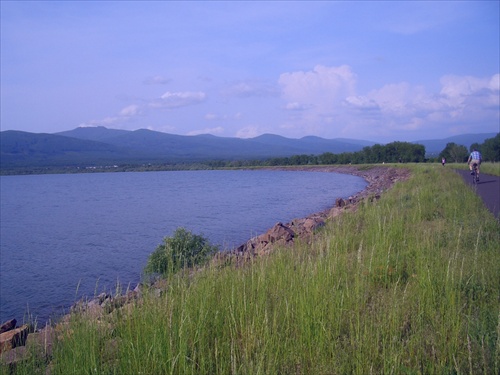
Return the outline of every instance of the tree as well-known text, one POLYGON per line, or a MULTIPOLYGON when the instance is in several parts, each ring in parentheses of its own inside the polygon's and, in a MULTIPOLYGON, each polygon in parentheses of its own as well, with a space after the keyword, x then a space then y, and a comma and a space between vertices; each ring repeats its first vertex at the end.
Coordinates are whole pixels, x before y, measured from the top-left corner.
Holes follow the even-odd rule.
POLYGON ((183 268, 186 268, 202 264, 208 260, 211 255, 218 251, 218 247, 211 245, 206 238, 200 235, 196 235, 189 231, 183 228, 178 228, 172 237, 165 237, 162 244, 160 244, 150 256, 144 271, 145 275, 158 274, 166 276, 174 273, 183 268))
POLYGON ((489 161, 496 162, 500 161, 500 132, 495 137, 486 139, 480 148, 484 160, 489 161))
POLYGON ((311 164, 312 155, 300 154, 302 155, 294 155, 289 158, 289 161, 290 165, 304 165, 311 164))
POLYGON ((471 152, 475 149, 476 150, 481 151, 481 146, 480 144, 476 142, 477 143, 472 143, 469 148, 469 152, 471 152))
POLYGON ((337 161, 337 155, 330 152, 327 152, 320 155, 319 155, 318 159, 318 163, 321 164, 335 164, 337 161))
POLYGON ((445 149, 443 149, 439 155, 441 159, 442 157, 446 158, 446 160, 454 162, 465 162, 467 159, 469 154, 466 147, 462 145, 458 145, 453 142, 451 142, 446 145, 445 149))
POLYGON ((371 147, 371 154, 370 163, 377 163, 384 162, 383 157, 384 159, 384 146, 379 144, 376 144, 371 147))

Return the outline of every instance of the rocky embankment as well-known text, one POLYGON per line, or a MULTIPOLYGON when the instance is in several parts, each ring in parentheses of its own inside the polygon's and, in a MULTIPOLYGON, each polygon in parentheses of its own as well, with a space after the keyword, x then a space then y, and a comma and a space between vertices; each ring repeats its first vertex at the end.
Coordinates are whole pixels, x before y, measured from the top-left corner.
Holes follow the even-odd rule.
MULTIPOLYGON (((292 245, 296 239, 307 240, 316 229, 324 225, 327 220, 331 219, 348 210, 352 210, 356 208, 358 203, 365 199, 378 199, 382 193, 391 187, 395 182, 404 180, 409 177, 409 171, 403 168, 376 167, 372 167, 368 169, 360 170, 355 167, 347 166, 335 167, 306 167, 302 168, 298 167, 288 168, 285 170, 299 170, 315 172, 331 172, 355 175, 363 178, 368 182, 368 186, 362 191, 347 198, 337 198, 333 206, 321 212, 315 213, 303 218, 295 219, 288 223, 277 223, 265 233, 251 239, 237 248, 227 253, 221 254, 218 257, 235 257, 238 259, 245 259, 266 254, 270 252, 275 245, 292 245)), ((285 168, 273 168, 279 170, 284 170, 285 168)))
MULTIPOLYGON (((356 209, 358 203, 366 199, 374 200, 379 199, 382 193, 392 187, 394 183, 405 180, 410 176, 410 172, 403 168, 376 166, 362 169, 352 166, 326 167, 313 167, 271 168, 279 170, 322 172, 331 172, 354 175, 364 178, 368 183, 367 187, 362 191, 347 198, 337 198, 330 208, 310 215, 305 218, 295 219, 288 223, 277 223, 265 233, 251 239, 233 250, 218 254, 213 258, 215 262, 225 261, 231 259, 238 263, 254 257, 267 254, 277 245, 291 246, 298 239, 307 240, 315 230, 324 225, 326 221, 335 217, 344 212, 356 209)), ((42 357, 49 363, 52 351, 52 343, 55 337, 63 331, 69 316, 64 316, 56 326, 48 326, 36 331, 31 326, 26 324, 18 327, 15 319, 6 322, 0 326, 0 366, 13 366, 28 355, 30 346, 35 346, 42 357)), ((76 311, 84 313, 96 319, 100 319, 114 310, 123 307, 141 296, 141 286, 139 285, 132 291, 128 291, 125 295, 113 296, 104 293, 88 301, 81 301, 72 307, 72 312, 76 311)), ((159 282, 154 288, 161 294, 161 286, 159 282)))

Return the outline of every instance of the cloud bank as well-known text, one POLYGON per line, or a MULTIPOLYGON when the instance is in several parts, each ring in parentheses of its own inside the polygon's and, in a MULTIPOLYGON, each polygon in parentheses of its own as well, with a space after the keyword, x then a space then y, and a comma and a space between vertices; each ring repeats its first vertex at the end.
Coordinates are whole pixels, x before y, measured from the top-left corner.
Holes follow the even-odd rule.
MULTIPOLYGON (((349 65, 333 66, 318 65, 308 71, 297 71, 281 73, 274 84, 244 80, 212 94, 226 103, 224 108, 232 107, 227 102, 228 96, 236 100, 248 100, 254 98, 266 98, 271 101, 276 101, 276 111, 282 113, 282 117, 276 117, 280 127, 288 134, 300 136, 315 134, 326 137, 355 135, 361 138, 369 138, 401 132, 416 133, 424 130, 432 133, 432 129, 447 124, 456 132, 481 132, 477 121, 499 122, 500 100, 500 74, 484 77, 445 75, 439 81, 440 91, 428 93, 424 86, 414 86, 407 82, 390 83, 366 93, 357 92, 357 75, 349 65)), ((209 133, 223 136, 254 137, 266 132, 273 131, 264 118, 246 125, 242 120, 251 115, 248 111, 224 114, 215 104, 212 112, 207 93, 200 91, 168 91, 153 100, 142 99, 140 103, 131 104, 121 109, 117 115, 89 121, 80 126, 118 125, 149 112, 161 110, 175 111, 190 106, 203 106, 209 109, 200 116, 200 121, 231 124, 231 126, 208 126, 189 130, 186 134, 192 135, 209 133), (228 129, 233 129, 233 134, 227 134, 228 129)))
POLYGON ((280 74, 279 82, 282 87, 282 98, 285 102, 283 108, 291 113, 286 127, 290 129, 318 129, 329 125, 340 134, 352 134, 354 129, 359 129, 359 136, 372 137, 378 134, 388 134, 397 129, 401 131, 416 131, 440 126, 444 124, 455 124, 457 131, 481 132, 479 121, 499 124, 500 94, 499 96, 500 75, 496 74, 490 77, 455 76, 451 75, 443 76, 440 80, 441 90, 436 93, 428 93, 423 86, 413 86, 407 82, 391 83, 363 94, 356 91, 357 76, 348 65, 337 66, 317 66, 309 71, 300 71, 280 74))

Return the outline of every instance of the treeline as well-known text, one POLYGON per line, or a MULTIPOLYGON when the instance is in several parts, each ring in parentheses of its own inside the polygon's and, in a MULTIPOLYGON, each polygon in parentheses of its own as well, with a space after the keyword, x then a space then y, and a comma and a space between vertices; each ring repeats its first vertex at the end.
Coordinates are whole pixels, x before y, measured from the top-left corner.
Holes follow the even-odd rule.
POLYGON ((357 152, 347 152, 336 154, 328 152, 318 155, 295 155, 288 157, 284 157, 272 158, 264 160, 240 161, 212 161, 207 163, 213 167, 233 167, 256 166, 280 166, 303 165, 320 165, 343 164, 364 164, 387 163, 403 163, 412 162, 417 163, 426 161, 425 156, 425 146, 406 142, 393 142, 385 145, 377 144, 373 146, 368 146, 357 152))
POLYGON ((469 151, 464 145, 458 145, 454 143, 448 143, 443 151, 439 155, 440 158, 444 158, 449 161, 454 162, 466 162, 471 151, 475 149, 481 152, 484 161, 496 162, 500 162, 500 132, 495 137, 486 139, 482 144, 474 143, 470 146, 469 151))
POLYGON ((348 152, 337 154, 327 152, 319 155, 296 155, 288 157, 274 158, 263 160, 235 161, 213 161, 205 163, 212 168, 225 167, 266 166, 318 165, 343 164, 366 164, 389 163, 404 163, 411 162, 415 163, 426 162, 440 162, 443 157, 449 162, 466 162, 470 153, 474 149, 479 150, 482 154, 484 161, 496 162, 500 162, 500 132, 495 137, 487 139, 481 144, 476 143, 472 144, 469 151, 465 146, 452 143, 448 143, 444 150, 440 153, 438 158, 425 158, 425 146, 406 142, 394 142, 384 145, 377 144, 373 146, 364 147, 360 152, 348 152))
POLYGON ((425 146, 406 142, 394 142, 384 145, 377 144, 373 146, 368 146, 357 152, 347 152, 336 154, 329 152, 318 155, 308 155, 304 154, 266 159, 242 160, 200 160, 195 162, 157 163, 122 163, 113 167, 103 166, 88 168, 72 166, 64 167, 30 167, 1 170, 1 175, 14 174, 72 173, 112 172, 143 171, 204 170, 222 168, 232 168, 270 166, 322 165, 343 164, 363 164, 441 162, 443 157, 449 162, 466 162, 470 153, 475 147, 482 153, 484 161, 500 162, 500 132, 495 137, 487 139, 481 144, 472 144, 469 151, 465 146, 449 142, 437 158, 425 158, 425 146))

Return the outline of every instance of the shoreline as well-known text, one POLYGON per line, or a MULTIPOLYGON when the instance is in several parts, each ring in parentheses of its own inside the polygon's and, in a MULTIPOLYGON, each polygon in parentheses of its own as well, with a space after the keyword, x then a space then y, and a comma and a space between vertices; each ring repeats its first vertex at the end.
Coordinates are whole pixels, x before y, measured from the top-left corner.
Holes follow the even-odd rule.
POLYGON ((313 213, 303 218, 294 219, 288 223, 277 223, 267 231, 250 239, 241 245, 228 251, 216 254, 213 261, 229 260, 227 258, 235 258, 237 263, 256 256, 260 256, 271 252, 274 246, 279 245, 292 246, 296 239, 307 240, 315 230, 325 225, 326 221, 335 217, 346 211, 355 210, 358 204, 365 199, 379 199, 382 193, 391 188, 396 182, 407 180, 410 176, 410 171, 404 168, 392 166, 370 166, 360 169, 354 166, 294 166, 290 167, 269 167, 263 168, 268 170, 317 172, 347 174, 362 177, 368 184, 364 189, 346 198, 337 197, 333 205, 322 211, 313 213))
POLYGON ((357 193, 356 196, 363 198, 375 192, 379 192, 380 193, 390 188, 395 183, 399 181, 403 181, 410 177, 410 172, 403 167, 388 165, 367 165, 361 169, 356 166, 301 166, 279 167, 266 167, 263 169, 290 171, 308 171, 332 173, 348 174, 361 177, 368 182, 368 186, 363 190, 357 193))
MULTIPOLYGON (((275 246, 283 245, 292 246, 296 239, 307 240, 317 228, 323 226, 325 222, 345 212, 354 210, 360 202, 366 199, 378 199, 382 193, 391 188, 396 182, 406 180, 411 176, 408 169, 391 166, 371 166, 358 168, 354 166, 295 166, 291 167, 265 167, 269 170, 320 172, 346 174, 362 177, 368 184, 363 190, 352 195, 346 199, 337 197, 333 206, 322 211, 311 214, 304 218, 296 219, 289 223, 278 223, 266 232, 249 240, 236 249, 217 253, 208 263, 224 264, 228 261, 236 266, 244 264, 246 260, 270 253, 275 246)), ((57 331, 68 322, 71 315, 76 312, 85 314, 94 319, 99 319, 115 310, 141 298, 144 284, 140 281, 133 290, 127 290, 125 294, 113 296, 104 292, 92 298, 87 297, 82 299, 69 308, 69 312, 61 317, 58 321, 48 321, 40 328, 29 323, 17 328, 15 318, 5 323, 10 326, 9 335, 15 335, 20 339, 1 354, 2 364, 9 364, 16 363, 27 356, 26 346, 44 344, 41 354, 47 357, 52 354, 52 345, 57 331)), ((161 279, 149 285, 154 289, 156 294, 161 295, 165 282, 161 279)), ((195 267, 188 272, 197 272, 195 267)))

